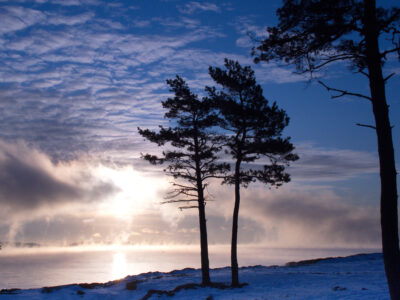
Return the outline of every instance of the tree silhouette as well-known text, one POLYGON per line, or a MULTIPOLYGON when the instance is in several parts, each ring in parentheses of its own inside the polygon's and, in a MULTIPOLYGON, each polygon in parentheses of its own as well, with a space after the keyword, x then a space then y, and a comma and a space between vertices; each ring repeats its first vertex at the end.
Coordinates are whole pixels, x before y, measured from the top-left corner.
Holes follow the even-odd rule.
POLYGON ((324 87, 335 93, 332 97, 336 98, 346 95, 359 97, 371 102, 376 125, 357 124, 361 126, 372 128, 376 131, 380 166, 381 192, 381 223, 383 255, 385 268, 391 299, 400 299, 400 258, 398 228, 396 172, 392 136, 388 107, 385 92, 385 84, 392 74, 384 78, 382 70, 388 54, 395 52, 400 59, 400 9, 396 7, 388 9, 376 6, 376 0, 285 0, 283 6, 276 11, 280 22, 276 27, 267 28, 269 35, 253 52, 256 62, 261 61, 281 60, 295 65, 302 72, 312 73, 334 62, 341 61, 348 61, 352 70, 365 75, 369 82, 370 96, 330 87, 321 82, 324 87), (380 50, 380 41, 384 38, 388 38, 390 46, 384 50, 380 50))
POLYGON ((291 153, 294 149, 288 138, 281 138, 282 130, 288 125, 289 119, 284 110, 278 108, 275 102, 270 106, 267 99, 263 95, 262 88, 256 82, 253 71, 249 66, 243 67, 237 62, 225 58, 225 70, 210 67, 209 72, 214 81, 221 86, 221 90, 211 86, 206 88, 210 97, 220 112, 223 118, 222 128, 230 134, 226 136, 226 145, 235 165, 233 173, 227 176, 224 182, 235 186, 235 202, 233 216, 231 254, 232 286, 239 286, 237 251, 238 222, 240 201, 240 186, 246 187, 252 182, 258 181, 277 187, 290 180, 289 174, 285 173, 285 166, 298 159, 298 155, 291 153), (261 167, 253 167, 243 168, 243 163, 250 163, 262 158, 261 167))
POLYGON ((202 285, 210 285, 207 233, 206 223, 205 206, 207 199, 205 193, 208 179, 215 177, 229 170, 229 165, 224 163, 218 163, 216 154, 221 150, 221 137, 209 130, 221 121, 214 112, 210 101, 204 98, 200 101, 197 95, 192 93, 183 79, 178 76, 176 78, 167 82, 175 96, 162 102, 162 106, 168 111, 164 115, 176 126, 165 128, 161 126, 159 132, 138 128, 140 134, 148 140, 160 146, 168 145, 173 147, 166 148, 161 157, 149 154, 142 155, 144 159, 153 164, 168 164, 164 172, 174 178, 173 187, 164 203, 177 203, 184 204, 179 209, 198 208, 199 216, 201 254, 202 285))

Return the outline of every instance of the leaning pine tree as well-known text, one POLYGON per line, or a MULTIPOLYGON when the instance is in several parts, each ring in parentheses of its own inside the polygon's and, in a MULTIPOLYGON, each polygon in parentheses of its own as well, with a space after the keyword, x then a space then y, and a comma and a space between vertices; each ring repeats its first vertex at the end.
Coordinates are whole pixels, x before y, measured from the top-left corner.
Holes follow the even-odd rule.
POLYGON ((289 119, 284 110, 278 108, 275 101, 271 106, 263 95, 262 88, 256 82, 253 71, 249 66, 243 67, 237 62, 225 58, 225 70, 210 67, 209 72, 214 81, 221 86, 221 90, 214 87, 206 87, 209 97, 220 112, 223 119, 222 128, 229 133, 226 138, 226 145, 235 165, 233 172, 225 178, 224 183, 233 184, 235 189, 235 200, 233 216, 231 254, 232 286, 239 286, 237 250, 238 223, 240 199, 240 187, 246 187, 252 182, 259 181, 265 184, 277 187, 290 180, 289 174, 284 172, 289 163, 298 159, 297 155, 293 153, 294 147, 290 142, 289 138, 282 138, 282 131, 288 125, 289 119), (249 164, 259 159, 262 168, 252 168, 249 164), (243 164, 248 164, 245 168, 243 168, 243 164))
POLYGON ((162 106, 168 111, 164 115, 176 126, 165 128, 161 126, 159 132, 138 128, 140 135, 159 146, 170 145, 160 157, 148 154, 143 155, 143 158, 153 164, 168 164, 164 172, 174 178, 173 189, 169 194, 165 203, 176 203, 183 204, 180 209, 198 208, 199 216, 201 256, 202 285, 210 285, 208 249, 205 207, 206 201, 205 189, 209 179, 222 174, 229 170, 229 165, 217 162, 217 154, 221 148, 220 143, 221 137, 211 132, 211 128, 217 125, 220 119, 213 111, 210 101, 204 98, 200 100, 197 95, 192 93, 183 79, 178 76, 176 78, 167 82, 175 96, 162 102, 162 106))
POLYGON ((295 65, 300 72, 311 74, 338 62, 348 62, 352 72, 364 75, 369 85, 369 93, 365 94, 329 87, 325 83, 319 82, 328 90, 336 93, 333 98, 344 96, 354 96, 370 102, 375 121, 375 125, 365 124, 357 124, 366 127, 371 128, 376 132, 379 158, 381 191, 380 204, 383 258, 390 294, 392 300, 400 300, 400 247, 399 249, 397 176, 392 135, 392 128, 389 117, 389 107, 387 103, 385 86, 394 73, 384 77, 383 68, 390 55, 400 58, 400 7, 388 8, 386 1, 380 1, 380 5, 387 7, 376 7, 376 0, 284 0, 282 7, 277 10, 279 22, 275 27, 268 28, 268 36, 254 51, 256 61, 270 61, 279 60, 295 65))

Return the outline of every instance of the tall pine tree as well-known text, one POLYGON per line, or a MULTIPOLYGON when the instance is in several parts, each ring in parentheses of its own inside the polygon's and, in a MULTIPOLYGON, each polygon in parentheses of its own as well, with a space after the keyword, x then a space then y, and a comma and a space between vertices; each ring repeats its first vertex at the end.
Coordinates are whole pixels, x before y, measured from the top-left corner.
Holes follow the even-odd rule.
POLYGON ((165 118, 169 119, 174 126, 166 128, 160 126, 159 132, 138 128, 140 135, 159 146, 168 146, 161 156, 146 154, 142 157, 153 164, 168 164, 164 172, 174 178, 173 187, 167 198, 166 203, 177 203, 182 204, 181 209, 192 208, 198 208, 199 218, 201 254, 202 285, 210 285, 208 246, 205 207, 207 199, 205 192, 208 180, 225 172, 230 168, 227 164, 217 162, 217 154, 221 148, 220 144, 221 138, 212 132, 211 128, 219 123, 219 118, 213 111, 210 101, 206 99, 199 99, 197 95, 192 93, 183 79, 178 76, 176 78, 167 82, 175 96, 162 102, 162 106, 166 109, 165 118))
POLYGON ((221 88, 206 87, 210 98, 220 112, 223 119, 222 128, 227 132, 226 139, 226 146, 234 161, 234 171, 226 177, 225 183, 234 185, 235 192, 234 197, 235 202, 233 215, 231 253, 232 286, 239 286, 237 251, 238 223, 240 200, 240 187, 246 187, 252 182, 259 181, 268 185, 277 187, 290 180, 289 174, 285 172, 285 168, 289 163, 298 159, 297 155, 293 153, 294 147, 290 142, 289 138, 282 138, 282 131, 288 125, 289 119, 285 111, 279 109, 275 102, 271 106, 263 95, 262 88, 256 82, 253 71, 249 66, 243 67, 237 62, 225 58, 225 70, 209 67, 209 73, 212 78, 221 88), (259 160, 262 168, 253 167, 248 164, 259 160), (247 164, 245 169, 242 164, 247 164))
POLYGON ((268 29, 269 36, 253 51, 256 62, 261 61, 281 60, 295 65, 299 71, 312 73, 322 69, 328 65, 342 61, 348 62, 352 70, 365 76, 369 83, 370 95, 366 95, 336 88, 332 88, 321 82, 329 91, 337 92, 331 97, 353 96, 369 101, 375 118, 375 125, 357 124, 376 130, 380 168, 381 193, 380 206, 383 257, 390 294, 392 300, 400 300, 400 256, 398 226, 398 218, 396 169, 392 137, 392 128, 389 118, 389 107, 386 100, 385 85, 392 74, 384 78, 382 69, 389 54, 394 54, 400 59, 400 7, 389 8, 376 7, 376 0, 285 0, 282 7, 277 10, 279 21, 278 25, 268 29), (382 47, 381 42, 386 38, 386 45, 382 47))

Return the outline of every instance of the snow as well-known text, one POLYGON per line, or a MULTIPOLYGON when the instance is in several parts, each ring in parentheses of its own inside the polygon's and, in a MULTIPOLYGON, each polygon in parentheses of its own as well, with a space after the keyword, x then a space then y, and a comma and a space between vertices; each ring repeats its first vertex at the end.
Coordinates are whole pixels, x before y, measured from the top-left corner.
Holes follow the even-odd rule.
POLYGON ((48 288, 19 290, 13 291, 4 289, 0 293, 0 299, 121 299, 201 299, 205 300, 240 299, 259 300, 266 299, 270 300, 277 299, 361 299, 368 300, 389 299, 387 286, 381 254, 363 254, 340 258, 331 258, 318 261, 308 261, 282 266, 272 266, 268 267, 260 266, 244 267, 239 270, 240 282, 249 284, 241 288, 230 288, 230 268, 220 268, 211 270, 211 280, 220 284, 215 287, 200 287, 201 271, 196 269, 186 269, 174 271, 168 273, 154 272, 146 273, 103 284, 75 284, 48 288))

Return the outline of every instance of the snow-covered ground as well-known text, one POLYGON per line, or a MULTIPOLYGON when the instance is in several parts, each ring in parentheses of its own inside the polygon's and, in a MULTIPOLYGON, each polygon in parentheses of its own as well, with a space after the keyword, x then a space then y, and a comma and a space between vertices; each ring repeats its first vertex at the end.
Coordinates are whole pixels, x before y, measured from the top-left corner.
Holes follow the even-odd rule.
POLYGON ((367 254, 351 256, 344 258, 336 258, 282 266, 257 266, 241 268, 239 273, 241 282, 249 284, 241 288, 229 288, 230 276, 230 268, 224 268, 212 269, 211 274, 212 281, 219 284, 214 287, 201 287, 201 270, 187 269, 166 273, 154 272, 127 277, 121 280, 102 284, 78 284, 38 289, 16 290, 1 290, 0 299, 142 299, 201 299, 205 300, 230 299, 258 300, 265 299, 361 299, 368 300, 389 299, 388 292, 381 254, 367 254))

